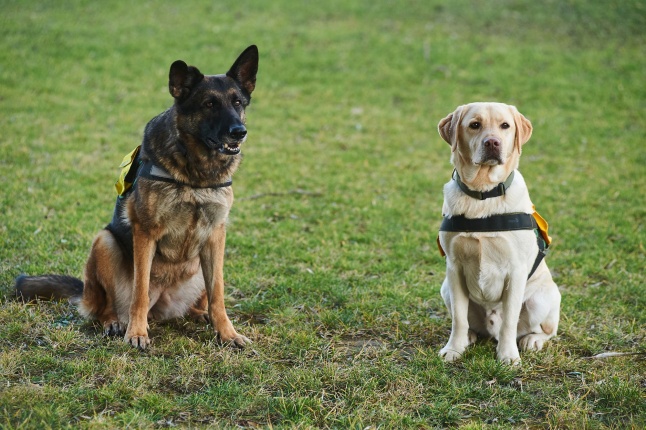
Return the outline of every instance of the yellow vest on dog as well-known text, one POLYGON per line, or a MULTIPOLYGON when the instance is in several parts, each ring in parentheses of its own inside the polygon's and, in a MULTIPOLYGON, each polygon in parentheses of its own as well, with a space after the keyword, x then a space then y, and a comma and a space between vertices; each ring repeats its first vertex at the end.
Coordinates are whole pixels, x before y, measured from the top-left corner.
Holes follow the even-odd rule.
POLYGON ((119 196, 123 195, 133 186, 134 180, 132 182, 128 181, 132 178, 127 178, 133 163, 139 152, 141 146, 138 146, 123 158, 122 162, 119 166, 121 170, 119 177, 115 185, 116 190, 119 196))

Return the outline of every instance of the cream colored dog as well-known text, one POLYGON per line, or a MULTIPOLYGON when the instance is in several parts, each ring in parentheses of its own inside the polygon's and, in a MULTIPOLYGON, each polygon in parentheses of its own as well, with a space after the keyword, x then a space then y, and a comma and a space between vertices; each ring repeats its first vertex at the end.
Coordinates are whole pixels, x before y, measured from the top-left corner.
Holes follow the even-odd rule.
MULTIPOLYGON (((477 336, 493 337, 498 341, 496 358, 505 364, 520 364, 518 342, 522 350, 540 350, 545 342, 556 334, 559 320, 560 294, 544 260, 540 261, 534 273, 528 278, 539 253, 536 232, 531 228, 509 231, 440 231, 439 242, 446 254, 446 277, 440 291, 452 318, 452 330, 447 345, 439 352, 446 362, 451 362, 461 357, 467 347, 476 340, 477 336)), ((458 108, 439 122, 438 129, 443 139, 452 146, 451 162, 455 167, 454 178, 444 186, 443 214, 446 220, 462 218, 469 222, 473 219, 491 218, 503 214, 528 218, 534 211, 524 179, 517 169, 522 147, 532 135, 532 124, 513 106, 497 103, 472 103, 458 108)))

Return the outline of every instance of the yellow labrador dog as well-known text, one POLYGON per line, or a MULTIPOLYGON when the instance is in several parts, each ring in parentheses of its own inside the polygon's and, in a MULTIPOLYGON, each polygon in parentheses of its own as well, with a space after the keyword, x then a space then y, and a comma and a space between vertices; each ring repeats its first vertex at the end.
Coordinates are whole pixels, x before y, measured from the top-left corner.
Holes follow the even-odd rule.
POLYGON ((525 181, 517 169, 522 147, 532 135, 532 125, 514 106, 498 103, 472 103, 460 107, 439 122, 439 135, 452 147, 451 161, 455 168, 452 179, 444 187, 443 221, 439 236, 439 245, 446 254, 446 277, 440 291, 452 318, 452 331, 446 346, 439 352, 446 362, 456 361, 478 336, 493 337, 498 341, 496 358, 506 364, 520 364, 520 357, 517 342, 522 350, 540 350, 545 342, 556 334, 559 320, 560 294, 543 259, 543 245, 549 244, 549 236, 540 234, 525 181))

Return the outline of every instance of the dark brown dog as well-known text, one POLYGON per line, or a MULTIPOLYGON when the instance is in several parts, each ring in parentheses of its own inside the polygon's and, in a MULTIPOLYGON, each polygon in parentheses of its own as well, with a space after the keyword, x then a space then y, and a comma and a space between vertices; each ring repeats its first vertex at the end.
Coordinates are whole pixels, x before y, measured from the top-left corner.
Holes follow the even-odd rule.
POLYGON ((165 319, 188 315, 210 321, 223 342, 230 342, 241 348, 251 341, 236 332, 225 311, 223 269, 225 242, 225 225, 233 200, 230 178, 241 161, 240 146, 246 138, 245 113, 255 86, 258 63, 258 49, 251 45, 239 57, 225 75, 205 76, 196 68, 178 60, 171 65, 169 76, 169 90, 175 101, 174 105, 147 123, 141 148, 133 164, 136 179, 129 190, 118 198, 112 222, 95 237, 85 269, 84 282, 72 277, 52 275, 31 277, 21 276, 16 280, 16 293, 28 300, 36 297, 57 298, 69 297, 80 302, 79 309, 84 316, 101 322, 107 335, 125 335, 124 341, 143 350, 150 342, 148 335, 148 319, 165 319))

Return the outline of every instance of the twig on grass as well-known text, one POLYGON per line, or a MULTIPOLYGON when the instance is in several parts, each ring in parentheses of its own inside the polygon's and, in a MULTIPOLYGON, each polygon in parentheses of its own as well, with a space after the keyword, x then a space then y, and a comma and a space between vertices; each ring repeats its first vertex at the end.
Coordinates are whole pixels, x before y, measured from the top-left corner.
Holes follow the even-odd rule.
POLYGON ((237 199, 238 201, 243 200, 253 200, 262 198, 267 197, 277 197, 291 195, 295 194, 299 195, 312 196, 321 196, 324 194, 320 192, 315 192, 299 189, 290 190, 285 192, 275 192, 261 193, 237 199))
POLYGON ((621 356, 640 355, 644 355, 643 353, 623 352, 605 352, 607 353, 602 353, 594 355, 595 356, 586 357, 582 357, 582 359, 602 359, 621 356))

